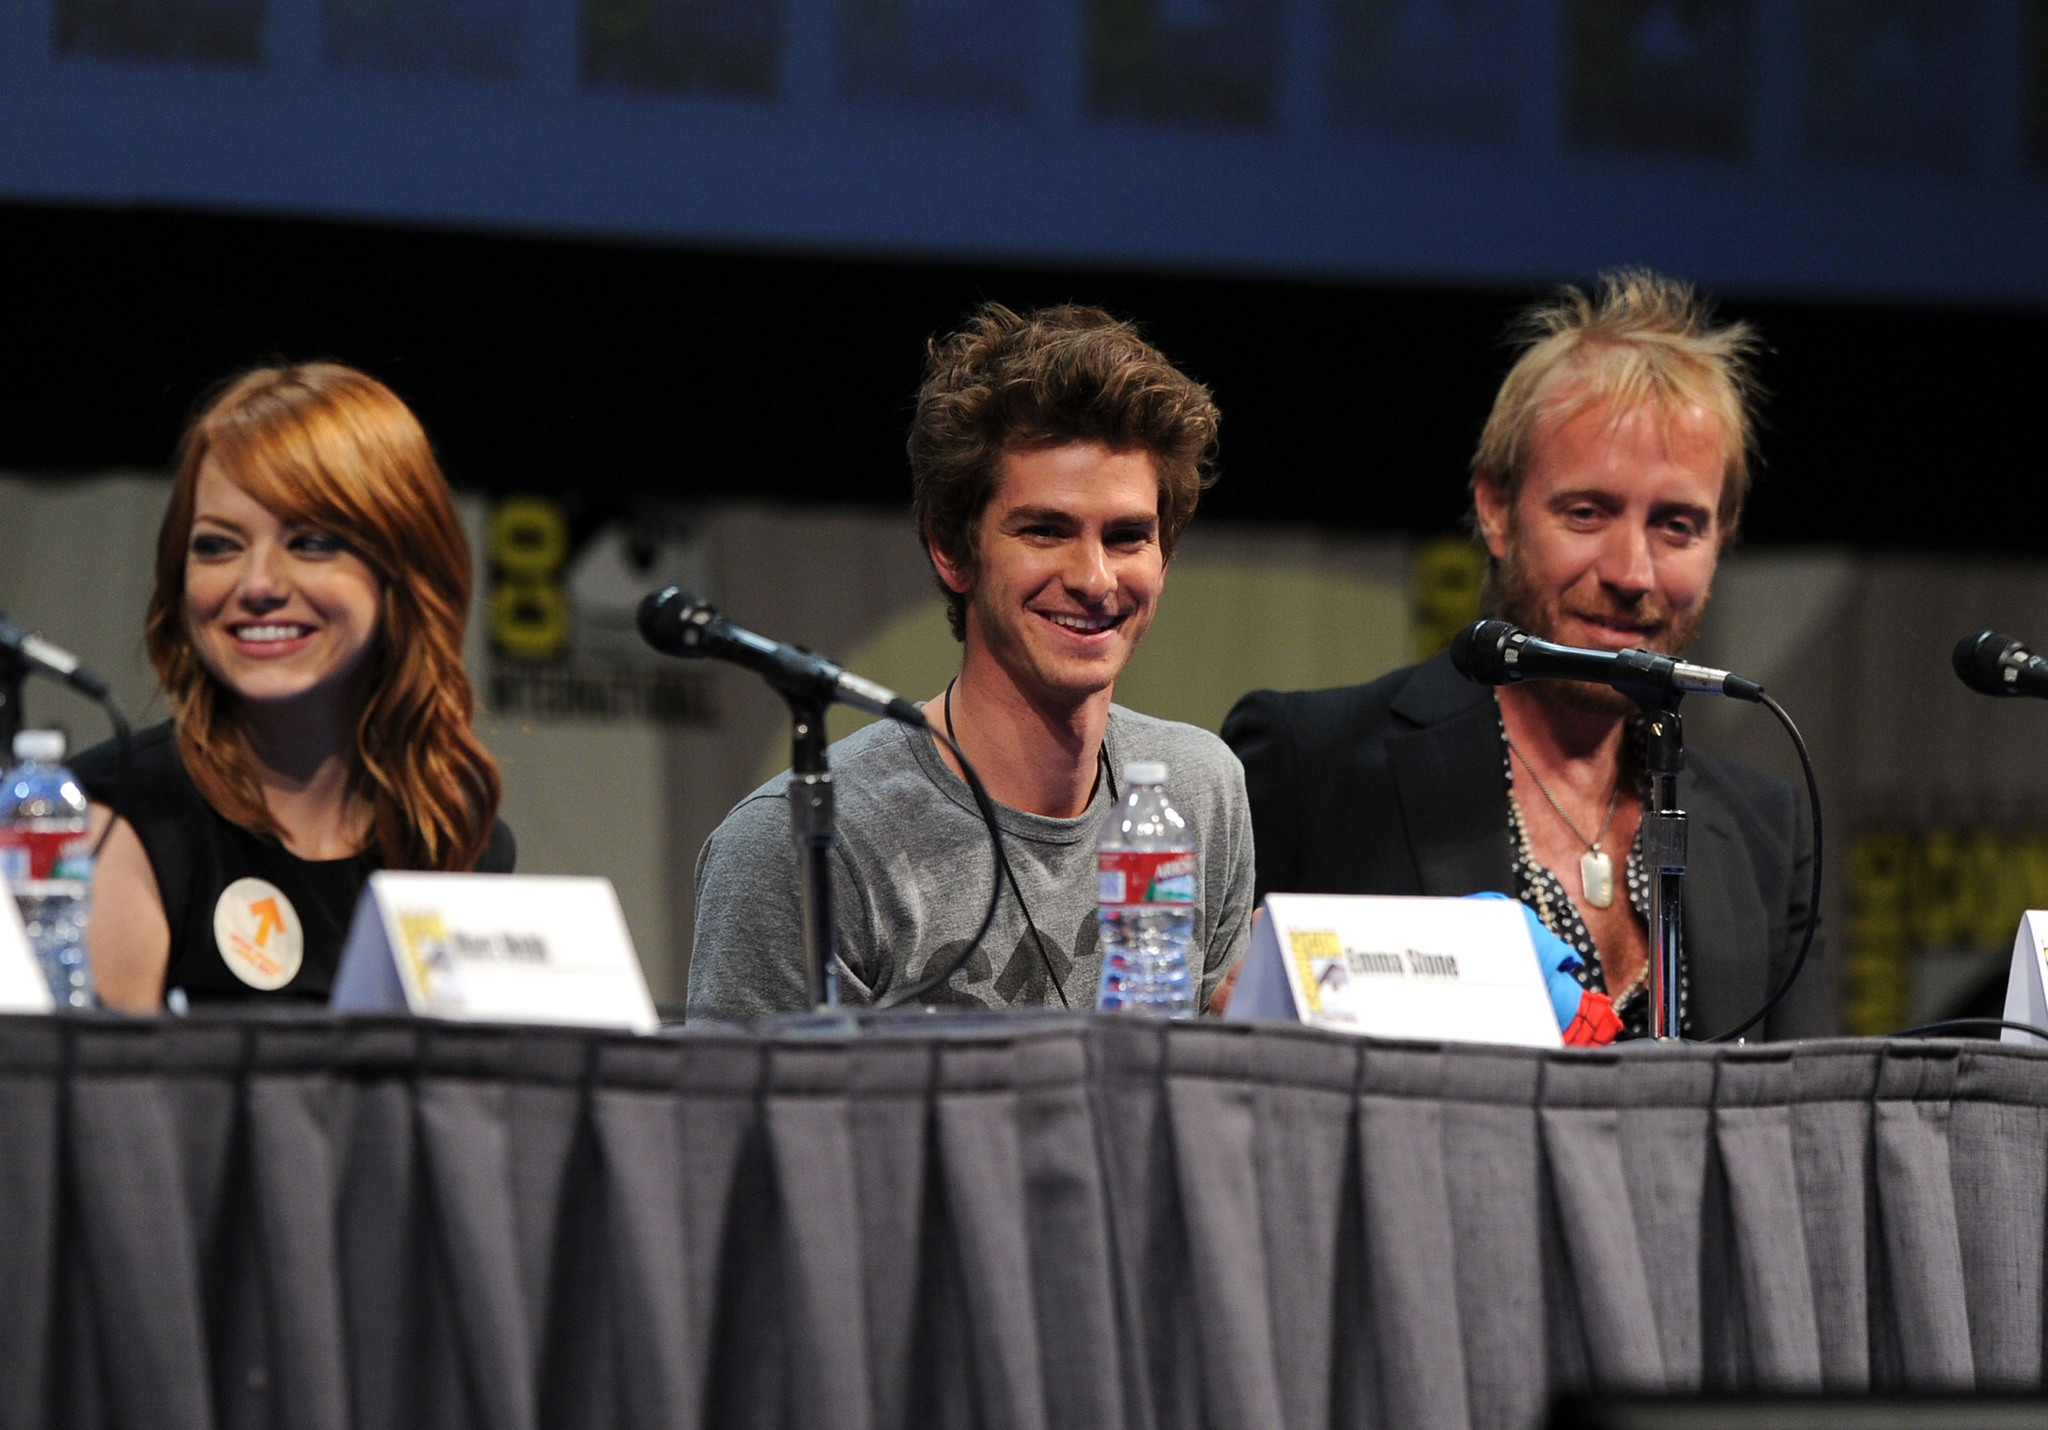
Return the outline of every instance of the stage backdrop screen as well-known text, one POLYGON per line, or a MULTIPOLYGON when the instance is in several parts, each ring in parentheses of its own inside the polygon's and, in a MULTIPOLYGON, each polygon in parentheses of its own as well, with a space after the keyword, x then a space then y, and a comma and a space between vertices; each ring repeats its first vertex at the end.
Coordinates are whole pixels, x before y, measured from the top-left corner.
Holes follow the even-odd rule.
POLYGON ((0 200, 179 206, 713 243, 1367 278, 1520 284, 1641 261, 1745 292, 2039 304, 2048 294, 2048 4, 2040 0, 0 0, 0 200))

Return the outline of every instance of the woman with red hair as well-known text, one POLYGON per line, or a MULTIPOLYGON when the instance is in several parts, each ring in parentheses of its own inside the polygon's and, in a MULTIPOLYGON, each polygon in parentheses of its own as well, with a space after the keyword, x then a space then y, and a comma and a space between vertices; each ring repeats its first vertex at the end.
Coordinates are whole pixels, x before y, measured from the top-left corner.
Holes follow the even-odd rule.
POLYGON ((471 731, 473 696, 461 659, 471 586, 470 554, 448 488, 417 419, 387 387, 345 366, 313 364, 254 370, 232 381, 187 430, 160 538, 144 640, 174 718, 136 737, 131 760, 104 744, 73 763, 109 831, 97 870, 88 947, 101 1000, 131 1012, 157 1009, 173 989, 193 1002, 262 998, 326 1001, 358 892, 373 869, 510 872, 514 841, 496 815, 502 790, 495 764, 471 731))

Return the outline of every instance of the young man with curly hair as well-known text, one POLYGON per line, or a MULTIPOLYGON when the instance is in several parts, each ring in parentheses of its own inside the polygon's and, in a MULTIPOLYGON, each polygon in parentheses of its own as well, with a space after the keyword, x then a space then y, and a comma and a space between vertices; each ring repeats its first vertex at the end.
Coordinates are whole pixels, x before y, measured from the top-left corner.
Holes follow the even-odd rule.
MULTIPOLYGON (((929 1000, 985 1006, 1091 1006, 1099 973, 1094 881, 1097 836, 1130 761, 1160 761, 1199 846, 1195 934, 1190 954, 1206 1001, 1249 937, 1255 855, 1241 767, 1219 739, 1195 727, 1146 717, 1113 704, 1113 685, 1153 620, 1172 555, 1211 473, 1219 414, 1206 389, 1180 372, 1130 326, 1094 308, 1063 306, 1021 315, 991 304, 958 331, 931 344, 909 441, 916 525, 963 652, 959 674, 922 707, 929 721, 952 734, 983 778, 1004 831, 1010 877, 988 937, 929 1000)), ((832 747, 841 836, 832 870, 841 1001, 884 1002, 953 963, 981 922, 994 875, 980 816, 951 756, 928 734, 885 721, 832 747)), ((783 775, 740 802, 708 840, 698 862, 696 936, 687 999, 691 1019, 741 1020, 805 1006, 797 875, 783 775)))

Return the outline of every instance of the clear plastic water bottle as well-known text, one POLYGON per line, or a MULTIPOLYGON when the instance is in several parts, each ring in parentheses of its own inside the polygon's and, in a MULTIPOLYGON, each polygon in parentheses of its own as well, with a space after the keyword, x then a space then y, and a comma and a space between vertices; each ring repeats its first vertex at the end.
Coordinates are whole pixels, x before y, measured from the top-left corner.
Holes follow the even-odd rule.
POLYGON ((1193 931, 1198 859, 1195 834, 1166 793, 1167 767, 1159 762, 1133 762, 1123 768, 1125 790, 1102 829, 1098 854, 1098 921, 1103 962, 1096 1006, 1097 1010, 1165 1017, 1187 1017, 1195 1014, 1198 983, 1188 959, 1193 931))
POLYGON ((88 798, 64 763, 64 735, 48 729, 18 731, 12 748, 17 764, 0 779, 0 873, 17 902, 31 947, 36 951, 58 1008, 89 1008, 96 1002, 83 938, 89 914, 92 855, 88 798))

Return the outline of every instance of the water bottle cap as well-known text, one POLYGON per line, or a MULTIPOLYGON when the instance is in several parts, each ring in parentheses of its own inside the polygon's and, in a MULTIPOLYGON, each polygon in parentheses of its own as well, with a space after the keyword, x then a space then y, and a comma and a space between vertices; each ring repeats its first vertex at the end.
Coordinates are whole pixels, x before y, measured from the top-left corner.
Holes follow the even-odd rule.
POLYGON ((61 762, 65 754, 65 737, 61 731, 42 729, 22 729, 15 734, 12 745, 13 756, 17 761, 29 760, 49 764, 61 762))
POLYGON ((1123 768, 1124 781, 1128 785, 1163 785, 1167 779, 1168 771, 1165 763, 1156 761, 1133 761, 1125 764, 1123 768))

